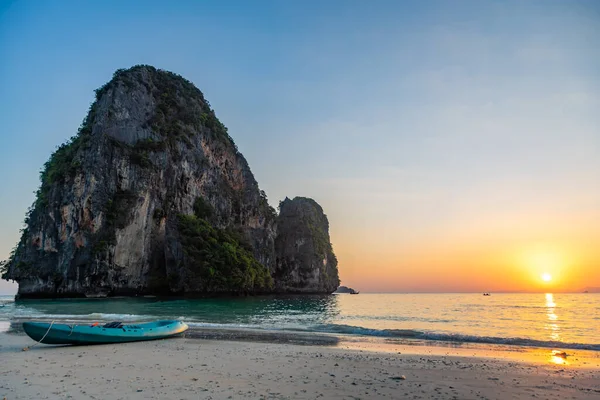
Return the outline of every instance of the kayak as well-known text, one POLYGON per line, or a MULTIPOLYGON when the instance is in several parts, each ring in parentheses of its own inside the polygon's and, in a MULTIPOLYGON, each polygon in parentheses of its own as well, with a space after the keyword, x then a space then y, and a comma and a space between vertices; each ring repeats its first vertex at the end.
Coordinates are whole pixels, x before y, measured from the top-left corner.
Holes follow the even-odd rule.
POLYGON ((27 335, 37 342, 48 344, 87 344, 118 343, 159 339, 170 337, 182 333, 188 329, 188 325, 180 321, 172 320, 164 320, 152 322, 135 324, 124 324, 120 322, 112 322, 102 325, 98 323, 90 325, 76 325, 34 322, 27 322, 23 323, 23 327, 27 335))

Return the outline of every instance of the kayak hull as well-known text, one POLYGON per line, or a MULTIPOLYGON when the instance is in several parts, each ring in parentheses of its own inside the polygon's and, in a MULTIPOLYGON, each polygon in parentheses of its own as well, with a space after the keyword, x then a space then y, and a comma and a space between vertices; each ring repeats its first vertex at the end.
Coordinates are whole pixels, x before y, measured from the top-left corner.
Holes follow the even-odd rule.
POLYGON ((154 322, 122 325, 115 328, 111 328, 100 325, 80 325, 54 324, 39 322, 27 322, 23 323, 23 327, 26 334, 34 340, 46 344, 90 344, 119 343, 152 340, 167 338, 182 333, 188 329, 188 325, 180 321, 156 321, 154 322))

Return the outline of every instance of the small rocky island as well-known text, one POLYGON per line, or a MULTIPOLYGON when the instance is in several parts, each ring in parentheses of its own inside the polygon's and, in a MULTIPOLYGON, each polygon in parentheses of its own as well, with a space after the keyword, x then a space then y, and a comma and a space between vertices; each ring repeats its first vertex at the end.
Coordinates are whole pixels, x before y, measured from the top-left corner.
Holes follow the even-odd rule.
POLYGON ((359 294, 359 292, 354 290, 355 289, 344 286, 339 286, 335 291, 334 293, 339 294, 359 294))
POLYGON ((0 265, 4 279, 18 281, 20 297, 98 297, 122 295, 196 295, 200 296, 283 293, 332 293, 339 285, 337 262, 330 241, 328 220, 321 207, 313 199, 298 197, 281 201, 279 214, 269 205, 265 192, 260 189, 245 159, 199 89, 177 74, 143 65, 116 71, 111 81, 96 90, 96 98, 75 136, 57 149, 44 166, 35 202, 27 213, 21 239, 7 260, 0 265))

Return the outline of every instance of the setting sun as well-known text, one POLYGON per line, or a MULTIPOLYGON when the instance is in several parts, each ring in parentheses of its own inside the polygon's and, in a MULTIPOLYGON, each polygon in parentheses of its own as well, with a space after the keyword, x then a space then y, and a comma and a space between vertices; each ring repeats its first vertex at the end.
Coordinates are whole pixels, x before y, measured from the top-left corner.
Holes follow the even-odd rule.
POLYGON ((550 282, 552 280, 552 276, 548 273, 543 273, 541 276, 542 280, 545 282, 550 282))

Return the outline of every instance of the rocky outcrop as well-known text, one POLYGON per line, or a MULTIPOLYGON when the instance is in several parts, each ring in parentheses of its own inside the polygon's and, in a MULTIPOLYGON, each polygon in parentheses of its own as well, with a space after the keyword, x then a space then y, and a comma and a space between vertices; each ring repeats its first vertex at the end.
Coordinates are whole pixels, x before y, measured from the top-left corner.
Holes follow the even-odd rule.
MULTIPOLYGON (((283 258, 276 255, 277 215, 258 185, 246 161, 200 91, 191 83, 178 75, 148 66, 137 66, 127 70, 118 70, 111 81, 96 91, 96 99, 76 136, 58 149, 44 166, 36 201, 26 216, 26 227, 17 246, 4 266, 3 279, 17 280, 21 297, 109 296, 114 295, 167 294, 268 293, 285 291, 323 293, 336 290, 324 282, 338 279, 334 256, 314 247, 324 257, 320 264, 304 254, 295 256, 286 248, 283 258), (277 265, 279 258, 285 265, 277 265)), ((287 238, 290 221, 285 210, 280 218, 287 238)))
POLYGON ((292 200, 287 198, 279 204, 280 212, 278 219, 278 232, 275 242, 275 246, 277 257, 276 268, 274 276, 277 289, 283 292, 323 292, 330 293, 336 290, 339 284, 337 268, 337 260, 333 252, 329 236, 329 225, 328 220, 320 205, 310 198, 297 197, 292 200))
POLYGON ((351 288, 344 286, 339 286, 335 291, 334 293, 343 294, 357 294, 360 293, 356 291, 352 288, 351 288))

